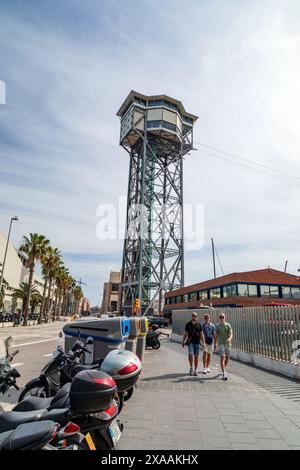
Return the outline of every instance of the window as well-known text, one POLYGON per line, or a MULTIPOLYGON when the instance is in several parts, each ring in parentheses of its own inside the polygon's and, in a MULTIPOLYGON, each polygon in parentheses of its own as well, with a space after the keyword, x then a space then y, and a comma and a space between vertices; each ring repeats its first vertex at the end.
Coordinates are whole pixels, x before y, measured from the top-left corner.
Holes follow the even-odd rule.
POLYGON ((195 301, 199 300, 197 298, 197 292, 193 292, 189 294, 190 301, 195 301))
POLYGON ((250 296, 257 297, 258 295, 258 290, 257 285, 248 285, 248 295, 250 296))
POLYGON ((298 287, 293 287, 291 288, 292 298, 294 298, 299 299, 300 297, 300 288, 298 287))
POLYGON ((199 291, 199 300, 203 301, 208 299, 208 291, 206 290, 202 290, 204 291, 199 291))
POLYGON ((238 296, 248 296, 248 288, 247 284, 238 284, 238 296))
POLYGON ((111 290, 114 292, 118 292, 119 288, 119 285, 115 283, 113 283, 112 286, 111 290))
POLYGON ((291 298, 291 288, 286 286, 282 286, 282 297, 285 298, 291 298))
POLYGON ((183 297, 183 302, 188 302, 188 294, 184 294, 183 297))
POLYGON ((261 285, 260 288, 261 296, 265 296, 269 297, 270 295, 270 286, 268 285, 261 285))
POLYGON ((157 128, 162 126, 162 122, 164 121, 158 120, 155 120, 151 121, 147 121, 147 128, 157 128))
POLYGON ((169 304, 170 298, 165 298, 165 305, 168 305, 169 304))
POLYGON ((176 296, 176 303, 182 303, 182 296, 176 296))
POLYGON ((220 298, 220 288, 214 288, 216 289, 211 289, 210 292, 210 298, 220 298))
POLYGON ((231 284, 233 285, 225 286, 223 288, 223 297, 229 297, 236 296, 237 294, 237 289, 235 284, 231 284))
POLYGON ((270 286, 270 296, 273 297, 279 297, 279 290, 278 286, 270 286))
POLYGON ((171 297, 170 300, 170 304, 175 304, 175 297, 171 297))

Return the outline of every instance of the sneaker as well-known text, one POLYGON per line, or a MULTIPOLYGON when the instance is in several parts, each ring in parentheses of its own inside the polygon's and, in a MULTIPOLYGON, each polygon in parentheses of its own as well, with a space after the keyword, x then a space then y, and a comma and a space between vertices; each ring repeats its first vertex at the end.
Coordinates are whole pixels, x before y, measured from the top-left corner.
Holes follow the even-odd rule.
POLYGON ((197 376, 198 375, 196 370, 194 370, 193 376, 197 376))
POLYGON ((206 370, 207 373, 210 373, 210 369, 208 367, 206 370))
POLYGON ((203 374, 206 374, 207 373, 207 369, 205 368, 204 367, 203 374))
POLYGON ((193 375, 193 369, 191 366, 189 373, 189 375, 193 375))
POLYGON ((223 380, 228 380, 228 376, 226 370, 223 374, 223 380))

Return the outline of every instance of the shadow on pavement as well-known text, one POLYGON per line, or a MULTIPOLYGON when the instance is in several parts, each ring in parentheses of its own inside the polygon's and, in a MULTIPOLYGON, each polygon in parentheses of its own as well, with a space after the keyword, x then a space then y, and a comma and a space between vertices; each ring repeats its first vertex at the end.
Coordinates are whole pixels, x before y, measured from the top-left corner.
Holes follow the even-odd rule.
POLYGON ((154 381, 167 380, 171 380, 173 383, 190 382, 204 383, 208 381, 219 379, 219 378, 222 374, 206 377, 201 376, 200 378, 199 374, 197 377, 190 376, 186 374, 180 373, 174 373, 172 374, 166 374, 158 376, 155 376, 144 378, 140 381, 145 382, 146 382, 154 380, 154 381))

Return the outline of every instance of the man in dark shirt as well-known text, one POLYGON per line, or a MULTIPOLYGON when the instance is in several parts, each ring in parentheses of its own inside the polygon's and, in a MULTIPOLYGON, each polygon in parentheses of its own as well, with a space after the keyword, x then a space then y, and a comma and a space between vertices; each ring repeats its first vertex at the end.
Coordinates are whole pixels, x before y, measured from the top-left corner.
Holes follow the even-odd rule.
POLYGON ((198 320, 198 316, 196 312, 193 312, 191 320, 185 326, 185 332, 183 338, 182 346, 188 345, 188 355, 190 367, 190 375, 197 376, 198 360, 199 362, 200 344, 203 348, 204 342, 204 337, 202 327, 198 320), (194 373, 193 370, 193 362, 194 364, 194 373))

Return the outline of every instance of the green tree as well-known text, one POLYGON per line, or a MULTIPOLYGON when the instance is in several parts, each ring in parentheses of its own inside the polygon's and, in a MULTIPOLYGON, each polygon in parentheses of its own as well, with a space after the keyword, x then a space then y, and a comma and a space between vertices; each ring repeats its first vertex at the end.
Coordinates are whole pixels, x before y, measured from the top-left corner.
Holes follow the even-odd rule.
POLYGON ((50 245, 46 250, 44 254, 41 259, 42 271, 44 280, 43 299, 41 310, 39 318, 39 323, 41 323, 43 317, 48 319, 48 313, 52 305, 52 297, 55 279, 55 275, 56 271, 62 264, 61 258, 61 254, 58 248, 52 248, 50 245))
POLYGON ((29 307, 30 303, 31 291, 36 262, 41 261, 49 245, 49 240, 44 237, 46 236, 35 233, 30 233, 29 237, 24 236, 21 243, 19 250, 21 254, 25 257, 26 261, 26 266, 29 270, 28 290, 28 294, 25 301, 24 308, 24 321, 23 326, 26 326, 28 323, 29 307))
POLYGON ((35 283, 34 283, 30 286, 29 287, 29 282, 22 282, 19 287, 19 288, 15 289, 13 294, 13 298, 22 300, 22 312, 24 312, 26 303, 29 296, 29 295, 34 296, 38 294, 40 295, 35 283))

